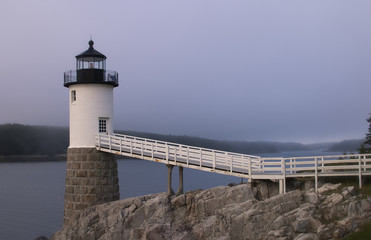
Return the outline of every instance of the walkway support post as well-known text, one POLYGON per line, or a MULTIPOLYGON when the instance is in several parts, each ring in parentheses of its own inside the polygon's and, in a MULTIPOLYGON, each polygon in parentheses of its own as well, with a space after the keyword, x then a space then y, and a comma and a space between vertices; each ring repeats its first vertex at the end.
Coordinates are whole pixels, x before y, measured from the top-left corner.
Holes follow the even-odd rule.
POLYGON ((280 179, 279 182, 279 194, 283 194, 283 179, 280 179))
POLYGON ((286 193, 286 168, 285 164, 286 166, 285 160, 283 157, 281 160, 282 179, 280 180, 279 181, 279 193, 281 194, 286 193))
POLYGON ((183 167, 179 166, 179 187, 177 191, 176 195, 180 195, 184 193, 183 184, 183 167))
POLYGON ((360 154, 359 157, 359 188, 362 188, 362 160, 360 154))
POLYGON ((318 164, 317 157, 315 157, 315 193, 318 193, 318 164))
POLYGON ((174 166, 172 165, 166 165, 168 169, 168 179, 167 194, 170 195, 174 195, 174 192, 172 188, 172 170, 174 166))

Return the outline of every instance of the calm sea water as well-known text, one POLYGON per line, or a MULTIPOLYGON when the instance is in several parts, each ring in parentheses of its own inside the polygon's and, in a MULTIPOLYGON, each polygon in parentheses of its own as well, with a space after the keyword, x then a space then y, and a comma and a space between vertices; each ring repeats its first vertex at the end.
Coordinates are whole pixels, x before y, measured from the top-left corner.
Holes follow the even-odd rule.
MULTIPOLYGON (((66 162, 41 162, 39 163, 0 163, 0 240, 7 240, 16 239, 23 240, 34 239, 39 236, 44 235, 49 237, 55 232, 62 228, 63 220, 63 207, 65 172, 66 162)), ((166 165, 142 160, 132 160, 124 159, 118 161, 119 180, 121 199, 125 198, 160 192, 165 192, 167 189, 167 170, 166 165)), ((238 183, 242 180, 239 178, 189 169, 184 169, 184 185, 185 191, 200 189, 204 189, 216 186, 225 185, 232 182, 238 183)), ((275 156, 279 157, 324 155, 339 154, 339 153, 306 152, 288 152, 280 154, 265 154, 265 156, 275 156)), ((178 185, 178 168, 173 168, 173 188, 175 192, 178 185)))

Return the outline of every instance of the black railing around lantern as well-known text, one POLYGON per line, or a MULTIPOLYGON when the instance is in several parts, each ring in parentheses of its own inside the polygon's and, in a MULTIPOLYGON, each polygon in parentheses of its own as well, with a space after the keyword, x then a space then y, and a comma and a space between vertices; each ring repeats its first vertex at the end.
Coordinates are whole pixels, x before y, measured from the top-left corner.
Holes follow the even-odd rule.
POLYGON ((91 78, 77 78, 78 74, 76 70, 71 70, 69 71, 64 72, 64 86, 68 87, 70 85, 84 83, 97 83, 110 84, 116 87, 119 85, 118 78, 118 72, 114 71, 107 70, 103 71, 103 79, 102 77, 99 81, 93 80, 95 79, 89 80, 91 78))

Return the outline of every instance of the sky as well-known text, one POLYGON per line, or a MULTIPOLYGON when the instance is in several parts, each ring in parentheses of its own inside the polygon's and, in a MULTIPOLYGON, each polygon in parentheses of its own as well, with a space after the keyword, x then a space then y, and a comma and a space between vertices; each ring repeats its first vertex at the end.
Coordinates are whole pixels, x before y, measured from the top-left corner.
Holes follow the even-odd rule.
POLYGON ((298 1, 294 0, 113 0, 106 1, 90 0, 54 0, 0 0, 0 51, 1 55, 0 72, 0 123, 18 123, 32 125, 68 126, 68 89, 63 86, 63 72, 75 69, 75 56, 88 48, 88 42, 92 36, 95 49, 107 55, 107 69, 118 71, 120 84, 114 91, 114 121, 115 129, 178 135, 186 135, 225 140, 264 141, 291 141, 309 143, 363 138, 368 128, 366 120, 371 112, 371 1, 327 0, 298 1))

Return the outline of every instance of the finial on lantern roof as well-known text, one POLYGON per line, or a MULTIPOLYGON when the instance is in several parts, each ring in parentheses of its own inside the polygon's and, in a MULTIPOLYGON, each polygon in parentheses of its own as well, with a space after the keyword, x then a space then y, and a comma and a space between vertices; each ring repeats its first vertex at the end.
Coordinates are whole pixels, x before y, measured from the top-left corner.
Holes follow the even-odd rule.
POLYGON ((92 47, 93 49, 94 41, 92 39, 92 34, 90 37, 90 41, 88 42, 91 49, 92 47))
POLYGON ((94 42, 91 38, 89 42, 88 41, 89 47, 86 51, 85 51, 76 56, 76 58, 91 57, 96 57, 106 59, 106 56, 98 51, 94 49, 93 44, 94 46, 94 42))

